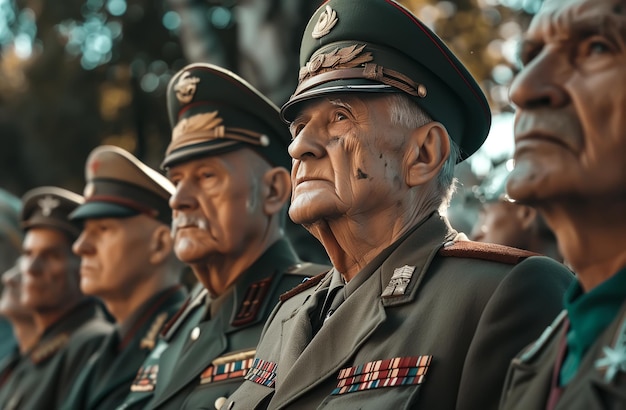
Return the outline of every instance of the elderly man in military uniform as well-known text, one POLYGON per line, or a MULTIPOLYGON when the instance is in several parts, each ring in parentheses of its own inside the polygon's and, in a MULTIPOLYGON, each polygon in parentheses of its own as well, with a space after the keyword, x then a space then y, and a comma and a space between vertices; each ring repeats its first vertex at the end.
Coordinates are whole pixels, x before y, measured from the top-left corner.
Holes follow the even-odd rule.
POLYGON ((225 399, 238 387, 252 362, 263 325, 281 294, 302 282, 303 278, 329 270, 326 266, 301 263, 282 231, 285 206, 290 194, 288 143, 289 133, 279 116, 279 109, 245 81, 229 71, 207 64, 195 64, 183 68, 169 83, 167 99, 172 127, 172 142, 167 149, 163 165, 176 188, 172 197, 174 250, 179 259, 190 265, 202 286, 199 292, 193 292, 188 304, 163 332, 163 338, 138 374, 123 408, 136 407, 163 409, 219 408, 225 399))
POLYGON ((527 250, 551 257, 558 261, 562 262, 562 258, 559 252, 554 234, 538 211, 533 207, 516 202, 509 197, 506 191, 506 183, 513 166, 513 160, 507 160, 494 168, 484 179, 481 184, 472 188, 473 198, 468 198, 479 203, 479 215, 470 235, 470 239, 481 242, 495 243, 527 250))
POLYGON ((58 408, 65 398, 80 371, 111 330, 111 325, 105 318, 100 306, 94 299, 86 297, 80 290, 80 258, 72 253, 72 244, 80 232, 80 224, 70 221, 67 216, 83 202, 83 197, 62 188, 45 186, 28 191, 22 198, 23 206, 21 220, 25 232, 19 266, 23 276, 21 303, 31 311, 40 337, 37 343, 14 371, 0 393, 0 404, 3 409, 29 409, 58 408))
POLYGON ((626 409, 626 252, 623 241, 626 224, 626 115, 626 89, 623 85, 626 80, 626 3, 615 0, 547 0, 532 21, 521 47, 522 68, 511 87, 511 100, 517 107, 515 126, 515 167, 509 178, 507 190, 514 200, 537 207, 554 231, 563 256, 576 274, 577 280, 566 293, 564 299, 565 309, 537 341, 524 349, 511 365, 502 399, 502 409, 626 409))
POLYGON ((245 382, 224 404, 223 409, 350 409, 496 409, 508 362, 528 341, 537 336, 560 308, 560 298, 573 275, 556 261, 514 248, 463 240, 439 212, 449 200, 455 163, 473 153, 483 143, 490 125, 490 110, 479 86, 443 42, 406 9, 391 0, 332 0, 324 4, 311 18, 302 42, 299 86, 280 112, 291 125, 292 141, 288 150, 293 160, 290 217, 308 228, 322 242, 333 263, 333 270, 308 281, 284 295, 266 327, 245 382))
POLYGON ((73 245, 74 252, 81 257, 81 288, 84 293, 100 298, 116 322, 116 330, 108 337, 80 375, 63 407, 67 409, 113 409, 123 402, 138 370, 155 345, 157 336, 163 326, 183 304, 187 293, 179 282, 182 267, 174 254, 170 228, 171 212, 168 203, 174 188, 167 178, 141 162, 130 153, 118 147, 105 145, 96 148, 91 152, 86 162, 85 202, 70 215, 70 219, 84 222, 82 233, 73 245))

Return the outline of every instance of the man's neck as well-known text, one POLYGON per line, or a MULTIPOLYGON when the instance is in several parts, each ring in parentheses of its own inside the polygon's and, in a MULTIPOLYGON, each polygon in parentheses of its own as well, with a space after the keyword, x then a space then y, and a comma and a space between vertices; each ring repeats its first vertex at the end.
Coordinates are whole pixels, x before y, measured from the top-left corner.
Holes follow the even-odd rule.
POLYGON ((357 218, 345 217, 338 219, 319 222, 307 228, 318 238, 325 248, 334 267, 343 274, 346 281, 350 281, 354 277, 383 250, 390 246, 421 221, 431 214, 432 210, 426 213, 406 213, 399 216, 396 212, 384 212, 372 217, 361 216, 357 218))
MULTIPOLYGON (((143 282, 136 287, 130 292, 123 294, 123 297, 118 297, 122 292, 112 295, 112 297, 103 296, 101 297, 108 311, 113 317, 118 325, 125 326, 127 321, 131 319, 134 313, 144 306, 152 297, 170 287, 175 285, 175 281, 173 280, 155 280, 151 282, 143 282)), ((158 279, 163 276, 155 274, 154 279, 158 279)))
POLYGON ((24 354, 30 350, 36 343, 39 338, 39 334, 36 326, 34 320, 12 320, 13 331, 17 342, 20 354, 24 354))
POLYGON ((62 307, 53 310, 49 309, 41 310, 33 312, 33 319, 39 335, 43 335, 44 332, 60 320, 69 312, 77 306, 85 298, 80 298, 66 304, 62 307))
POLYGON ((541 207, 540 210, 557 237, 559 248, 565 262, 576 274, 583 288, 587 292, 611 277, 626 265, 626 248, 622 242, 626 231, 626 219, 624 215, 626 200, 621 202, 607 201, 601 204, 578 201, 568 201, 563 203, 553 204, 549 207, 541 207))

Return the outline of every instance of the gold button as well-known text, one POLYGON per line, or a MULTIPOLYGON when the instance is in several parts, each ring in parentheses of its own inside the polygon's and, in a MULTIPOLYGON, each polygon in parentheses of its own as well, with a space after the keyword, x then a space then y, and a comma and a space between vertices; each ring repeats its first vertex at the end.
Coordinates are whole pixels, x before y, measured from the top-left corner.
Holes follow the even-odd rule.
POLYGON ((227 400, 227 398, 225 397, 220 397, 216 399, 214 404, 216 409, 218 410, 221 409, 221 408, 227 400))
POLYGON ((190 336, 191 340, 195 341, 196 340, 198 339, 200 335, 200 331, 199 327, 195 327, 191 332, 190 336))

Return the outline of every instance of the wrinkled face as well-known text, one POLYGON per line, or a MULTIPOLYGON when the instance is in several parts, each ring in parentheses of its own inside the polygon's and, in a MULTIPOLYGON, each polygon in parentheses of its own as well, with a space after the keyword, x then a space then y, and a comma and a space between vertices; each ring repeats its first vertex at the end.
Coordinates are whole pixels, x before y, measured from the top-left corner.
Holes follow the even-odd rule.
POLYGON ((388 100, 382 97, 363 97, 345 96, 335 99, 320 98, 304 107, 291 125, 292 141, 289 147, 289 153, 293 159, 292 178, 292 199, 289 214, 294 222, 306 225, 320 221, 347 217, 372 216, 382 212, 394 212, 393 207, 405 191, 406 186, 402 166, 404 141, 407 130, 391 123, 388 106, 388 100))
POLYGON ((20 269, 23 274, 22 296, 21 300, 25 307, 40 312, 63 310, 75 303, 80 296, 79 281, 79 258, 72 253, 70 240, 64 233, 56 229, 44 228, 32 228, 27 231, 24 239, 22 249, 22 255, 20 259, 20 269))
POLYGON ((261 179, 268 165, 254 152, 246 148, 242 148, 235 151, 220 155, 204 157, 172 166, 167 174, 177 189, 169 201, 173 212, 172 231, 175 253, 180 260, 186 263, 201 263, 213 257, 229 255, 239 255, 245 251, 252 238, 261 235, 264 228, 265 217, 261 200, 261 179))
POLYGON ((119 297, 128 295, 141 284, 141 280, 149 274, 150 266, 149 257, 154 221, 145 215, 139 215, 127 218, 112 218, 90 219, 85 221, 82 233, 73 246, 74 252, 81 256, 81 278, 80 285, 83 293, 100 297, 104 299, 119 297))
POLYGON ((546 200, 586 198, 595 197, 608 200, 615 196, 624 197, 626 190, 626 89, 626 5, 623 0, 547 0, 539 14, 533 20, 522 45, 521 59, 524 66, 511 87, 511 99, 518 108, 515 124, 515 167, 508 181, 507 190, 511 197, 529 203, 546 200))
POLYGON ((494 243, 513 247, 526 248, 526 233, 522 225, 522 221, 519 217, 517 210, 522 205, 503 201, 497 201, 499 202, 485 203, 480 210, 478 219, 471 233, 471 239, 480 242, 494 243))
POLYGON ((29 318, 30 312, 21 304, 22 282, 22 275, 17 266, 5 271, 1 278, 3 286, 2 293, 0 297, 0 314, 9 318, 24 317, 29 318))

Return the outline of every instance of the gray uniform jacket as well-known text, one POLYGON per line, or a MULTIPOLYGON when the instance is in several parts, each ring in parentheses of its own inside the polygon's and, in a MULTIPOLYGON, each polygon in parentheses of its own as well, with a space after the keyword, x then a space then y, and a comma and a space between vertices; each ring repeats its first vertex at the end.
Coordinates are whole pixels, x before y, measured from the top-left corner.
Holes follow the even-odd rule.
POLYGON ((163 337, 153 352, 144 363, 131 388, 131 393, 120 408, 171 409, 214 409, 216 400, 231 394, 243 380, 245 371, 251 362, 265 321, 277 302, 280 294, 302 282, 305 277, 327 271, 328 266, 299 263, 298 258, 287 240, 282 239, 273 244, 239 279, 231 291, 216 300, 212 300, 205 289, 193 292, 189 302, 166 330, 163 337), (217 308, 212 309, 212 304, 219 304, 217 308))
MULTIPOLYGON (((554 410, 626 410, 626 304, 625 302, 616 318, 592 345, 584 357, 575 376, 563 390, 554 410)), ((546 409, 554 376, 555 366, 563 338, 566 333, 565 318, 566 314, 564 310, 544 332, 541 337, 522 352, 512 361, 506 381, 500 408, 509 410, 516 409, 523 410, 546 409)))
POLYGON ((75 307, 47 330, 27 358, 22 359, 3 388, 0 400, 0 406, 3 410, 16 409, 32 410, 45 409, 58 409, 70 390, 74 381, 91 356, 99 347, 105 338, 112 330, 112 324, 106 320, 99 304, 92 299, 87 299, 75 307))
POLYGON ((507 247, 477 244, 470 241, 448 244, 457 235, 442 217, 434 214, 398 241, 396 248, 371 270, 371 274, 355 289, 312 337, 312 319, 325 299, 332 275, 328 274, 316 285, 290 295, 273 312, 258 345, 256 359, 243 384, 223 405, 223 409, 402 409, 492 409, 497 407, 508 364, 517 352, 537 336, 560 310, 562 296, 572 278, 571 273, 557 262, 545 257, 528 258, 515 265, 529 253, 507 247))

